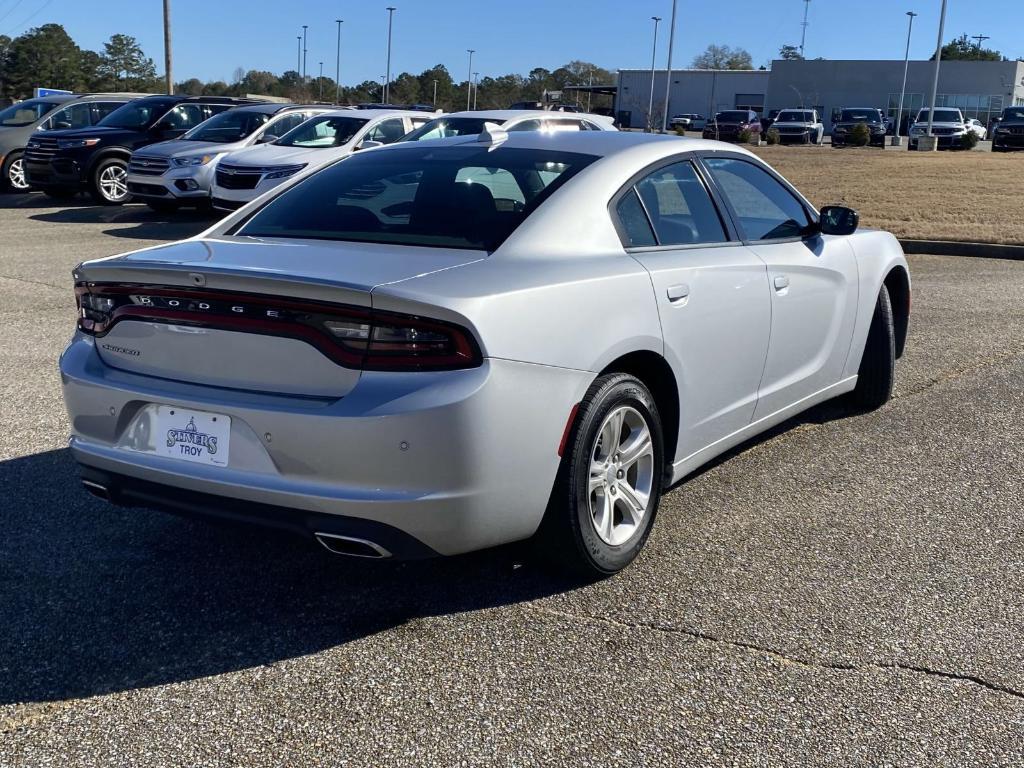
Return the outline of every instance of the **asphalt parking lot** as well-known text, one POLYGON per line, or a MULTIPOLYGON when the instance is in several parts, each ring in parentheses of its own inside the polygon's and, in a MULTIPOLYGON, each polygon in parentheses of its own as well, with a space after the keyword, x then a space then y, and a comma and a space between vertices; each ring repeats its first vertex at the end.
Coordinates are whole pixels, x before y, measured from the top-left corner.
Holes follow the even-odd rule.
POLYGON ((138 206, 107 210, 86 205, 56 208, 37 195, 0 197, 0 630, 0 766, 569 765, 943 766, 1024 764, 1024 478, 1024 262, 912 256, 914 287, 911 333, 893 401, 879 412, 852 417, 833 404, 820 407, 728 456, 667 494, 648 549, 626 573, 583 587, 552 578, 514 547, 446 561, 399 565, 350 563, 298 542, 105 505, 82 492, 64 447, 67 430, 55 362, 74 324, 70 271, 76 262, 196 233, 210 221, 196 214, 167 219, 138 206))

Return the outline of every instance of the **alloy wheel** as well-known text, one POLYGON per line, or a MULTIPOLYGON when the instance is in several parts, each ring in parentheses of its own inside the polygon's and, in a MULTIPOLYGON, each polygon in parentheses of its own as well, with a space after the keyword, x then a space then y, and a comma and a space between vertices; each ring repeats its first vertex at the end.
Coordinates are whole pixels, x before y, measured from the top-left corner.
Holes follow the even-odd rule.
POLYGON ((110 165, 102 170, 98 179, 98 185, 101 193, 106 200, 113 202, 118 202, 127 197, 128 191, 126 181, 127 172, 125 167, 118 165, 110 165))
POLYGON ((23 159, 19 157, 12 162, 8 171, 8 181, 10 185, 14 190, 23 191, 28 189, 29 185, 26 179, 24 168, 23 159))
POLYGON ((590 516, 595 531, 602 541, 611 546, 618 546, 628 541, 641 528, 653 488, 654 478, 654 449, 650 428, 642 414, 631 406, 620 406, 609 413, 598 432, 591 456, 588 496, 590 516))

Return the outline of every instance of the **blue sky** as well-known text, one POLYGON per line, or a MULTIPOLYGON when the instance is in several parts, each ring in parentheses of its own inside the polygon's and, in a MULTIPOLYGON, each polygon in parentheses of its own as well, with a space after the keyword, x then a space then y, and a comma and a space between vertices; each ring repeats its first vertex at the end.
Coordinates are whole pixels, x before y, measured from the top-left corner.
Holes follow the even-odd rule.
MULTIPOLYGON (((395 13, 392 72, 417 72, 443 62, 458 80, 465 77, 468 47, 477 49, 473 69, 483 76, 527 71, 535 66, 554 68, 572 59, 589 60, 608 69, 646 67, 650 65, 652 15, 664 16, 659 39, 659 64, 664 67, 671 0, 391 0, 395 13)), ((334 75, 336 18, 343 18, 342 81, 347 84, 380 77, 384 72, 388 0, 172 0, 176 81, 191 77, 229 80, 236 67, 281 72, 296 66, 296 37, 304 23, 309 25, 308 72, 314 76, 322 59, 325 74, 334 75)), ((845 58, 902 58, 906 32, 906 10, 918 11, 911 56, 926 59, 935 48, 940 0, 811 0, 807 46, 808 57, 845 58)), ((685 65, 711 42, 743 47, 752 53, 755 65, 768 64, 782 44, 799 44, 803 0, 680 0, 674 64, 685 65)), ((134 35, 162 70, 162 0, 0 0, 0 34, 15 35, 46 22, 60 22, 81 46, 98 50, 113 32, 134 35)), ((1019 0, 950 0, 945 36, 990 34, 986 45, 1013 57, 1024 56, 1024 3, 1019 0)))

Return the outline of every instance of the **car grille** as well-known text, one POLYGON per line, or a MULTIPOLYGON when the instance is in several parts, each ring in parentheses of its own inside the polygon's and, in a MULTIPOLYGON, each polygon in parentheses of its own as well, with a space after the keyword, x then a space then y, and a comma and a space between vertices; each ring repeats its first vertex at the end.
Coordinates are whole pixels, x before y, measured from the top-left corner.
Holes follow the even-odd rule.
POLYGON ((161 175, 170 168, 170 163, 168 159, 157 157, 132 155, 129 165, 129 172, 141 175, 149 175, 156 176, 161 175))
POLYGON ((266 169, 253 167, 228 165, 221 163, 218 167, 216 173, 216 184, 224 189, 243 190, 255 189, 266 169))
POLYGON ((1011 126, 1004 129, 1012 135, 1019 136, 1024 136, 1024 126, 1011 126))
POLYGON ((933 129, 933 134, 937 136, 950 136, 954 134, 954 128, 947 128, 937 127, 933 129))
POLYGON ((809 128, 802 126, 779 126, 777 123, 773 126, 778 130, 780 134, 802 134, 807 132, 809 128))
POLYGON ((39 137, 31 139, 25 152, 25 159, 30 160, 48 162, 58 152, 58 144, 56 139, 39 137))

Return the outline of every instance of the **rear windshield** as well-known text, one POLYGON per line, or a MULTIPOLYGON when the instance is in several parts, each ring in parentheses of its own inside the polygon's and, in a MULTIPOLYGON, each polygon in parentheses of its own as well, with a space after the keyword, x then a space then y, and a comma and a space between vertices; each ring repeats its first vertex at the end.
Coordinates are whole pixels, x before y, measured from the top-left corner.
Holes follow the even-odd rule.
POLYGON ((497 125, 504 124, 504 120, 467 117, 457 118, 440 118, 429 121, 421 127, 409 133, 402 141, 413 141, 446 138, 471 135, 476 136, 482 132, 486 123, 497 125))
POLYGON ((144 129, 161 117, 178 102, 172 100, 152 99, 142 99, 123 105, 109 114, 98 123, 99 126, 132 129, 144 129))
POLYGON ((726 111, 717 113, 716 120, 724 122, 745 122, 749 120, 749 113, 744 111, 726 111))
POLYGON ((209 119, 192 129, 182 136, 183 140, 223 143, 239 141, 247 137, 268 121, 272 115, 266 113, 241 110, 228 110, 209 119))
POLYGON ((867 109, 844 109, 841 113, 840 122, 847 122, 877 123, 881 122, 880 116, 877 110, 867 109))
POLYGON ((418 147, 358 153, 319 172, 281 194, 252 216, 235 234, 256 237, 287 237, 470 249, 495 250, 551 193, 594 160, 594 156, 545 150, 467 145, 441 147, 425 145, 418 147))
POLYGON ((58 103, 37 99, 33 99, 18 103, 0 111, 0 126, 13 127, 22 127, 30 125, 35 122, 48 112, 57 107, 58 103))
POLYGON ((309 119, 290 131, 273 143, 278 145, 311 148, 341 147, 351 141, 362 127, 366 125, 370 118, 326 115, 309 119))

